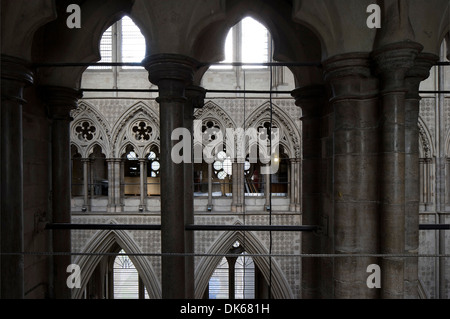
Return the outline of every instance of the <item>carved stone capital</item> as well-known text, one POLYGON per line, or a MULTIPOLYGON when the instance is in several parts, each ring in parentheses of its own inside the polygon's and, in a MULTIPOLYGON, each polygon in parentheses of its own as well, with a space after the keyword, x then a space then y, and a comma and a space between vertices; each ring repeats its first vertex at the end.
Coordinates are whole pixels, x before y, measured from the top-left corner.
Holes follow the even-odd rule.
POLYGON ((73 109, 76 109, 78 104, 78 100, 82 97, 82 93, 78 90, 70 88, 65 87, 51 86, 43 86, 39 88, 39 89, 42 100, 47 104, 48 111, 49 117, 55 120, 72 120, 70 113, 73 109))
POLYGON ((402 42, 386 45, 373 51, 372 56, 376 64, 376 69, 382 78, 382 87, 384 92, 388 91, 405 90, 404 85, 404 81, 406 74, 414 65, 416 58, 423 48, 423 46, 417 43, 404 41, 402 42))
POLYGON ((299 106, 302 110, 303 116, 320 116, 322 107, 326 102, 327 98, 327 94, 326 89, 324 85, 311 85, 309 86, 300 87, 295 89, 291 92, 291 96, 295 99, 295 105, 299 106))
POLYGON ((149 80, 154 84, 159 86, 160 96, 174 96, 181 87, 183 89, 191 84, 193 80, 194 73, 198 66, 198 62, 190 57, 176 54, 155 54, 144 59, 143 64, 149 73, 149 80))
POLYGON ((21 103, 25 102, 23 99, 23 87, 33 84, 33 75, 32 71, 28 67, 28 62, 19 58, 14 57, 6 55, 1 55, 1 96, 2 100, 10 100, 15 101, 21 103))
POLYGON ((204 104, 204 99, 206 94, 206 90, 202 87, 194 85, 190 85, 192 86, 187 87, 185 91, 185 94, 188 99, 192 104, 194 108, 203 108, 204 104))
POLYGON ((335 101, 341 99, 365 99, 378 96, 378 82, 376 78, 372 77, 371 72, 371 64, 370 55, 367 53, 349 53, 347 54, 337 55, 327 60, 323 63, 324 67, 324 77, 330 87, 331 93, 331 101, 335 101))
POLYGON ((414 62, 414 66, 406 72, 405 85, 408 90, 406 97, 408 99, 415 99, 420 100, 419 92, 420 83, 424 80, 428 78, 430 74, 430 70, 435 63, 440 59, 437 55, 429 53, 420 53, 417 57, 414 62))

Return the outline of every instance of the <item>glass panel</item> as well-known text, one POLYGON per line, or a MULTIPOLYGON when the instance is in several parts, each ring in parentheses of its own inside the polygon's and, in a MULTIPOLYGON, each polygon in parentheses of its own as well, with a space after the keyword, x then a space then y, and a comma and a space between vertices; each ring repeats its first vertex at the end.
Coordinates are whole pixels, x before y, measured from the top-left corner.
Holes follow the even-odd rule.
POLYGON ((155 161, 151 164, 151 168, 155 171, 158 171, 160 168, 160 163, 156 161, 155 161))
POLYGON ((228 292, 229 288, 228 287, 229 283, 228 274, 228 262, 224 256, 218 266, 215 270, 209 282, 209 299, 228 299, 228 292))
MULTIPOLYGON (((101 58, 99 62, 112 62, 112 27, 109 27, 103 34, 100 43, 100 52, 101 58)), ((90 66, 92 67, 88 67, 88 69, 111 69, 111 67, 105 66, 90 66)))
MULTIPOLYGON (((260 23, 252 18, 248 17, 242 20, 242 62, 253 63, 259 63, 268 62, 269 59, 268 54, 268 30, 260 23)), ((243 68, 264 68, 266 67, 260 66, 243 66, 243 68)))
MULTIPOLYGON (((122 62, 138 62, 142 61, 145 57, 146 53, 146 43, 145 39, 140 30, 132 20, 132 19, 125 15, 122 20, 122 46, 121 50, 122 54, 122 62)), ((125 69, 135 69, 140 67, 122 67, 125 69)))
MULTIPOLYGON (((224 46, 225 50, 225 59, 221 62, 225 63, 229 63, 233 62, 233 29, 230 29, 226 38, 224 46)), ((214 69, 231 69, 232 67, 233 66, 225 65, 214 65, 209 68, 214 69)))

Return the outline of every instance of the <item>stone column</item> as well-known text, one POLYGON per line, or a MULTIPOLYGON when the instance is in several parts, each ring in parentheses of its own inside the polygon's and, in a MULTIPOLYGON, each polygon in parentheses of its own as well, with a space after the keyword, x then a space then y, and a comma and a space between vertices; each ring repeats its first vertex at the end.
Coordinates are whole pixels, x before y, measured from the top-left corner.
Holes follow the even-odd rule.
MULTIPOLYGON (((191 148, 191 163, 184 163, 184 191, 184 203, 185 225, 194 224, 194 187, 193 183, 194 177, 194 155, 193 148, 191 148)), ((188 129, 191 137, 190 144, 192 147, 193 143, 193 128, 194 112, 195 108, 202 108, 204 104, 204 99, 206 92, 206 90, 198 86, 189 86, 186 90, 185 94, 187 98, 187 103, 185 104, 184 119, 184 127, 188 129)), ((186 279, 186 298, 193 299, 195 295, 194 293, 195 287, 195 277, 194 256, 187 256, 186 259, 185 273, 186 279)), ((185 232, 185 249, 186 253, 195 253, 194 236, 194 231, 185 232)))
POLYGON ((115 190, 115 206, 116 212, 123 212, 124 210, 124 185, 125 181, 124 178, 125 160, 127 160, 122 158, 120 159, 116 159, 115 164, 115 173, 116 171, 115 181, 116 185, 115 190))
MULTIPOLYGON (((185 175, 183 163, 176 164, 171 158, 171 150, 178 142, 171 139, 172 132, 177 128, 184 128, 184 110, 186 102, 185 93, 185 88, 192 83, 194 72, 197 62, 185 56, 170 54, 158 54, 145 59, 144 64, 149 73, 149 80, 159 86, 159 96, 156 101, 160 104, 161 159, 164 163, 161 168, 161 233, 162 253, 185 253, 185 227, 184 204, 185 199, 183 195, 185 191, 184 182, 180 182, 180 177, 183 181, 185 175)), ((162 299, 186 298, 186 279, 185 274, 186 258, 182 256, 162 256, 162 299)))
POLYGON ((232 179, 233 177, 232 186, 232 212, 236 212, 239 213, 243 212, 244 190, 244 167, 245 159, 238 159, 232 163, 232 179))
MULTIPOLYGON (((1 253, 20 253, 24 250, 23 236, 24 232, 23 227, 23 143, 22 116, 23 92, 24 86, 33 84, 33 76, 31 72, 26 66, 27 62, 14 57, 1 55, 1 121, 0 125, 1 137, 1 151, 0 155, 1 169, 0 195, 1 215, 1 253)), ((1 286, 0 297, 6 299, 24 299, 24 255, 1 255, 1 286)))
MULTIPOLYGON (((70 115, 71 110, 76 109, 78 100, 81 96, 80 91, 69 88, 46 86, 41 88, 41 93, 43 101, 47 104, 49 117, 52 121, 51 125, 52 143, 52 206, 51 221, 54 223, 71 223, 71 185, 70 130, 70 123, 73 119, 70 115)), ((65 256, 53 256, 53 297, 59 299, 71 299, 71 291, 66 285, 67 274, 66 270, 67 266, 71 264, 71 255, 65 256)), ((54 252, 71 252, 71 230, 58 230, 53 232, 53 240, 52 247, 54 252)))
MULTIPOLYGON (((380 197, 380 228, 381 254, 403 254, 405 249, 405 95, 407 91, 405 87, 405 76, 408 70, 412 68, 416 57, 422 48, 419 44, 410 42, 403 42, 384 46, 374 51, 373 56, 376 61, 381 81, 380 138, 380 181, 379 185, 380 197)), ((381 261, 381 298, 404 298, 404 291, 405 259, 400 257, 383 257, 381 261)))
MULTIPOLYGON (((264 190, 265 200, 265 208, 268 210, 272 210, 272 207, 270 207, 271 203, 270 201, 271 195, 271 190, 270 186, 271 182, 271 176, 272 176, 269 172, 268 174, 264 174, 265 184, 264 190)), ((270 169, 270 161, 269 164, 266 165, 266 171, 268 172, 272 171, 270 169)))
POLYGON ((83 168, 83 191, 84 201, 83 210, 86 211, 90 211, 89 188, 89 183, 90 173, 89 175, 90 167, 90 159, 88 158, 82 158, 83 168))
MULTIPOLYGON (((332 93, 330 101, 334 112, 334 122, 333 139, 334 143, 333 156, 334 167, 333 172, 334 188, 333 192, 334 210, 334 252, 338 254, 377 254, 379 248, 377 239, 378 235, 377 176, 378 154, 378 80, 371 75, 369 54, 359 53, 350 53, 329 59, 324 63, 325 73, 325 79, 330 86, 332 93)), ((334 260, 333 280, 334 298, 378 298, 378 289, 369 289, 366 284, 367 274, 367 267, 378 262, 377 257, 341 257, 334 260)))
MULTIPOLYGON (((326 104, 326 92, 324 86, 318 85, 298 88, 292 91, 292 95, 295 99, 295 104, 302 108, 302 134, 303 156, 302 171, 303 178, 301 181, 302 185, 302 223, 305 225, 320 225, 321 219, 321 188, 320 184, 321 178, 321 121, 322 111, 326 104)), ((302 258, 302 298, 309 299, 320 297, 320 262, 318 258, 302 258)), ((320 248, 320 239, 315 233, 305 232, 302 235, 302 253, 321 253, 320 248)))
POLYGON ((290 165, 289 176, 289 187, 288 189, 290 201, 290 211, 295 211, 296 209, 296 187, 295 187, 297 176, 297 169, 296 164, 297 164, 295 159, 290 159, 289 161, 290 165))
POLYGON ((110 158, 106 159, 106 160, 108 168, 108 202, 107 211, 110 212, 115 212, 115 197, 116 183, 115 178, 116 180, 115 163, 115 159, 110 158))
POLYGON ((140 201, 139 210, 143 212, 144 211, 146 211, 146 205, 145 201, 147 196, 146 195, 145 185, 146 175, 147 175, 145 171, 145 159, 140 158, 139 160, 140 168, 140 201))
MULTIPOLYGON (((420 82, 428 78, 431 67, 438 61, 439 57, 432 54, 420 53, 416 59, 413 68, 407 72, 405 82, 407 90, 405 101, 405 253, 410 254, 418 254, 419 244, 419 206, 420 192, 419 149, 419 133, 418 122, 421 96, 418 94, 420 82)), ((418 258, 414 258, 410 257, 405 259, 405 268, 404 299, 418 299, 418 258)))
POLYGON ((207 206, 208 210, 212 210, 213 207, 212 202, 212 165, 213 165, 212 163, 208 163, 208 202, 207 206))

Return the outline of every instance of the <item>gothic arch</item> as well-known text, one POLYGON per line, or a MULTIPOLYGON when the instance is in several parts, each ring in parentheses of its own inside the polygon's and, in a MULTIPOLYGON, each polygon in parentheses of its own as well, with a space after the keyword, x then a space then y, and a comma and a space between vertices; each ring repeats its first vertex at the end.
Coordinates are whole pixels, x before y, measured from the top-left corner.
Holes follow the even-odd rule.
MULTIPOLYGON (((101 254, 110 253, 116 243, 128 254, 137 254, 142 253, 141 249, 131 236, 129 232, 121 230, 101 230, 94 235, 84 247, 83 252, 88 254, 78 256, 73 260, 74 264, 80 265, 81 275, 81 289, 74 289, 73 294, 73 299, 80 299, 85 288, 93 272, 103 257, 101 254)), ((148 258, 144 256, 140 256, 128 255, 135 266, 146 288, 151 299, 161 299, 161 289, 160 282, 148 258)), ((111 219, 110 224, 117 224, 117 222, 111 219)))
POLYGON ((110 155, 110 128, 108 123, 104 116, 98 112, 95 108, 85 101, 81 101, 79 104, 77 109, 72 112, 72 116, 74 120, 71 124, 71 132, 72 144, 76 145, 80 152, 83 158, 87 158, 95 145, 100 146, 107 159, 110 155), (90 134, 88 139, 81 136, 85 133, 90 134), (89 123, 89 126, 85 126, 85 123, 89 123), (91 128, 94 127, 95 131, 91 128))
MULTIPOLYGON (((287 114, 279 107, 272 103, 272 116, 273 124, 277 126, 280 134, 279 139, 280 145, 283 145, 287 154, 290 158, 301 158, 301 136, 297 129, 295 124, 287 114)), ((250 114, 246 126, 257 129, 263 123, 270 120, 269 114, 270 112, 270 102, 266 102, 250 114)), ((250 149, 247 145, 246 150, 250 149)))
POLYGON ((118 159, 123 153, 124 148, 127 144, 131 144, 135 146, 135 151, 139 157, 143 157, 146 149, 147 149, 149 144, 159 146, 159 116, 147 105, 144 102, 140 101, 129 108, 118 120, 112 131, 111 145, 113 146, 112 153, 118 159), (132 131, 135 123, 141 123, 145 123, 143 129, 148 130, 148 135, 145 140, 140 140, 134 137, 132 131))
MULTIPOLYGON (((196 110, 194 114, 194 118, 202 123, 209 121, 216 123, 219 127, 225 141, 225 145, 232 147, 226 139, 226 129, 229 128, 236 129, 236 124, 227 113, 227 112, 223 110, 220 106, 211 101, 207 101, 202 108, 196 110)), ((201 137, 199 137, 194 140, 201 140, 201 137)), ((196 132, 194 128, 194 135, 196 132)), ((195 129, 201 129, 201 125, 200 128, 195 129)))
MULTIPOLYGON (((267 249, 258 237, 252 232, 246 232, 245 235, 239 231, 234 232, 225 232, 212 244, 207 253, 220 255, 216 257, 202 257, 196 269, 195 298, 202 298, 204 292, 208 284, 209 280, 222 257, 220 256, 227 253, 234 242, 239 241, 247 253, 252 254, 268 254, 267 249)), ((272 293, 275 299, 293 299, 293 294, 290 287, 278 263, 273 259, 270 267, 268 257, 252 257, 255 263, 263 274, 268 283, 270 275, 270 268, 272 271, 272 293)), ((238 220, 235 224, 241 224, 238 220)))
POLYGON ((422 119, 423 118, 419 117, 418 125, 419 129, 419 157, 422 158, 431 158, 435 155, 434 144, 433 140, 428 128, 425 123, 422 119))

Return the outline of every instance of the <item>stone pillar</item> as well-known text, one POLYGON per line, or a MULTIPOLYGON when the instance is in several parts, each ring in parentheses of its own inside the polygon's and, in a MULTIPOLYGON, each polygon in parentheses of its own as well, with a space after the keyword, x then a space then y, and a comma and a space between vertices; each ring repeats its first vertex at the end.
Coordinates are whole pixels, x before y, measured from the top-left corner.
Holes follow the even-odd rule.
MULTIPOLYGON (((185 88, 192 83, 194 71, 198 62, 184 56, 171 54, 158 54, 145 59, 144 64, 149 73, 149 80, 159 86, 159 96, 156 101, 160 104, 161 159, 164 163, 161 168, 161 253, 185 253, 185 227, 184 204, 185 199, 183 195, 185 191, 184 182, 180 182, 180 178, 184 179, 184 163, 175 163, 171 158, 171 150, 178 142, 171 139, 172 132, 176 129, 184 127, 184 110, 186 102, 185 88)), ((184 269, 186 265, 186 258, 182 256, 162 256, 162 299, 186 298, 186 277, 184 269)))
MULTIPOLYGON (((379 185, 380 197, 380 233, 381 254, 403 254, 405 249, 405 95, 407 91, 405 87, 405 76, 408 70, 412 68, 416 57, 422 48, 419 44, 411 42, 402 42, 384 46, 374 51, 373 56, 376 62, 381 81, 380 138, 380 181, 379 185)), ((400 257, 383 257, 381 261, 381 298, 404 298, 405 259, 400 257)))
MULTIPOLYGON (((272 207, 270 207, 271 203, 270 199, 271 197, 271 188, 270 186, 271 182, 271 178, 272 174, 268 173, 269 174, 264 174, 265 184, 264 190, 265 200, 265 208, 268 210, 272 210, 272 207)), ((269 172, 271 171, 270 166, 270 161, 269 164, 266 165, 266 171, 269 172)))
MULTIPOLYGON (((185 223, 186 225, 195 223, 194 216, 194 187, 193 183, 194 177, 194 155, 193 148, 191 148, 191 163, 184 163, 184 191, 184 205, 185 223)), ((188 129, 191 137, 190 144, 192 147, 193 143, 193 131, 194 109, 203 107, 206 90, 198 86, 189 86, 186 90, 185 94, 187 98, 187 103, 185 104, 184 119, 184 127, 188 129)), ((194 256, 187 256, 186 259, 185 273, 186 279, 186 299, 193 299, 195 295, 194 293, 195 287, 195 277, 194 256)), ((190 231, 185 233, 185 249, 186 253, 195 253, 194 236, 194 232, 190 231)))
POLYGON ((146 192, 145 187, 146 179, 145 162, 146 160, 141 158, 139 159, 140 169, 140 201, 139 210, 142 211, 146 211, 146 203, 145 203, 147 195, 146 192))
MULTIPOLYGON (((52 206, 51 221, 54 223, 71 223, 71 169, 70 146, 70 123, 73 119, 70 115, 71 110, 76 109, 78 100, 81 96, 80 91, 69 88, 46 86, 41 88, 41 92, 42 98, 47 105, 49 115, 51 120, 52 148, 52 206)), ((71 289, 68 288, 66 283, 67 275, 66 268, 72 263, 70 254, 65 256, 53 256, 53 297, 57 299, 71 299, 71 289)), ((54 252, 71 252, 71 230, 57 230, 53 232, 52 241, 52 248, 54 252)))
MULTIPOLYGON (((1 253, 21 253, 24 248, 23 236, 24 232, 23 227, 23 142, 22 119, 23 90, 25 86, 33 84, 33 76, 31 72, 26 66, 27 62, 14 57, 1 55, 1 121, 0 125, 1 137, 1 151, 0 156, 1 168, 0 195, 1 215, 1 253)), ((4 299, 24 299, 24 255, 1 255, 1 286, 0 297, 4 299)))
MULTIPOLYGON (((292 91, 292 95, 295 99, 295 104, 302 108, 302 137, 303 155, 302 172, 303 178, 301 181, 302 185, 302 223, 305 225, 321 225, 321 167, 320 163, 321 157, 321 121, 322 111, 327 103, 326 92, 324 86, 318 85, 298 88, 292 91)), ((302 258, 302 281, 301 285, 302 289, 302 298, 307 299, 320 298, 320 260, 317 258, 302 258)), ((316 234, 309 232, 304 232, 302 235, 302 253, 321 253, 320 248, 320 238, 316 234)))
POLYGON ((208 202, 207 206, 208 210, 212 210, 213 207, 212 202, 212 165, 213 165, 212 163, 208 163, 208 202))
POLYGON ((115 206, 116 212, 123 212, 124 210, 124 185, 125 181, 124 179, 125 175, 124 171, 125 167, 125 160, 127 160, 122 158, 120 159, 116 159, 115 164, 115 173, 116 171, 115 181, 116 185, 115 190, 115 206))
POLYGON ((106 159, 108 170, 108 200, 107 211, 112 213, 115 212, 115 193, 117 185, 116 184, 115 160, 116 159, 109 158, 107 159, 106 159))
MULTIPOLYGON (((361 53, 352 53, 334 57, 324 62, 325 78, 330 87, 332 94, 330 101, 334 111, 333 150, 333 176, 334 188, 333 193, 334 211, 333 215, 334 225, 334 234, 333 238, 334 252, 338 254, 377 254, 379 249, 378 242, 378 206, 377 201, 378 129, 378 80, 371 75, 369 54, 361 53)), ((378 297, 378 289, 368 289, 366 284, 367 274, 366 270, 369 265, 378 263, 378 259, 374 257, 341 257, 335 259, 333 263, 334 298, 367 298, 372 299, 378 297)))
POLYGON ((83 210, 86 211, 90 211, 89 189, 90 167, 90 159, 88 158, 82 158, 83 168, 83 195, 84 199, 83 210))
MULTIPOLYGON (((419 244, 419 206, 420 192, 419 149, 419 133, 418 122, 421 96, 418 94, 420 82, 428 78, 431 67, 438 61, 439 57, 432 54, 420 53, 416 59, 413 68, 407 72, 405 82, 407 90, 405 101, 405 253, 410 254, 418 254, 419 244)), ((404 299, 415 299, 419 298, 418 291, 418 258, 409 257, 405 259, 405 268, 404 299)))
POLYGON ((232 207, 231 205, 232 212, 242 213, 244 208, 243 206, 244 196, 244 167, 245 159, 238 159, 232 163, 232 207))
POLYGON ((296 186, 295 188, 297 177, 297 164, 295 159, 290 159, 289 161, 290 165, 289 176, 289 187, 288 189, 290 201, 290 211, 296 211, 296 186))

